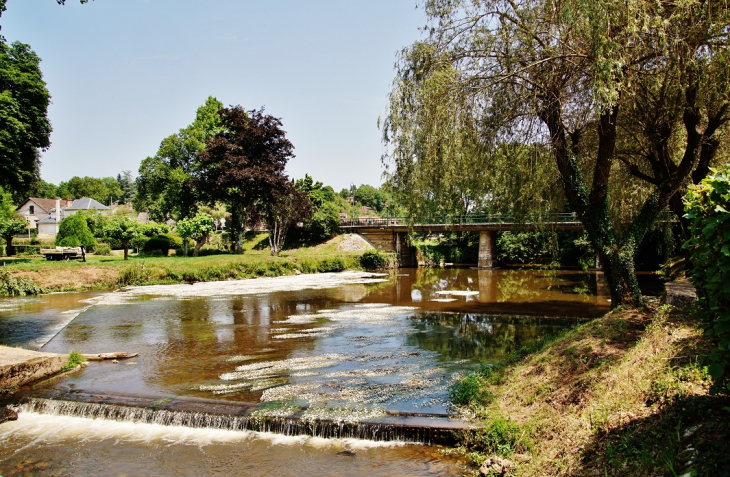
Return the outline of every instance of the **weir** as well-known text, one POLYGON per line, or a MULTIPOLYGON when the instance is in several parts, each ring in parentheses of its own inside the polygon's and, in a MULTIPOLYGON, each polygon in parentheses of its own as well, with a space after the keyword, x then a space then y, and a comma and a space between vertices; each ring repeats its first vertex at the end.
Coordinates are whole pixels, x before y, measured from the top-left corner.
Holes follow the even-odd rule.
POLYGON ((379 441, 397 441, 424 444, 452 445, 456 442, 455 433, 469 428, 468 422, 440 415, 396 413, 359 422, 347 422, 323 419, 303 420, 296 414, 288 416, 266 416, 256 412, 261 407, 252 403, 225 402, 195 398, 174 397, 162 399, 136 396, 106 396, 81 393, 75 393, 62 400, 39 397, 27 397, 22 399, 18 411, 24 412, 130 422, 236 431, 249 431, 275 433, 290 436, 305 435, 324 438, 352 438, 379 441))

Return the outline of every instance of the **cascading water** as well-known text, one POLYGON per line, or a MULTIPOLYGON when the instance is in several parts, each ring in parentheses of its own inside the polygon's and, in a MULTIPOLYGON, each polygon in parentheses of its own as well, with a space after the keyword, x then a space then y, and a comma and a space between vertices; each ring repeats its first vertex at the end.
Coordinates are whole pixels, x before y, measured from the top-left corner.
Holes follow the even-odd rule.
POLYGON ((119 404, 124 398, 115 397, 116 404, 36 398, 26 398, 16 410, 20 412, 33 412, 43 414, 155 424, 161 425, 236 431, 249 431, 275 433, 289 436, 306 435, 323 438, 351 438, 378 441, 396 441, 429 444, 452 444, 455 439, 454 432, 467 427, 465 421, 435 417, 392 415, 370 421, 350 422, 327 420, 312 420, 295 417, 280 417, 258 416, 249 404, 236 406, 229 403, 225 406, 230 413, 222 414, 211 412, 221 407, 218 403, 201 400, 191 401, 168 400, 161 409, 152 402, 145 403, 137 398, 134 405, 119 404), (185 410, 184 407, 196 407, 196 411, 185 410), (204 410, 210 408, 210 412, 204 410))

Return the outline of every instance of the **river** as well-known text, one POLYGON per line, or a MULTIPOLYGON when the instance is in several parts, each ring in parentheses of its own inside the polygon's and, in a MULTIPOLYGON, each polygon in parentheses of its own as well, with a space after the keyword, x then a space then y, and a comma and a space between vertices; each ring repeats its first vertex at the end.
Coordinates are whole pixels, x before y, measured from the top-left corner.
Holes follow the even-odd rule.
MULTIPOLYGON (((439 419, 449 414, 448 389, 461 375, 481 365, 495 363, 521 347, 608 311, 610 304, 602 274, 591 272, 536 270, 411 269, 387 277, 358 274, 324 274, 243 281, 129 288, 113 292, 68 293, 0 300, 0 343, 57 353, 137 352, 139 356, 130 360, 95 363, 59 382, 24 390, 17 395, 50 398, 52 403, 92 396, 96 402, 145 400, 154 404, 174 401, 186 409, 199 403, 254 405, 257 417, 296 416, 301 422, 379 422, 399 416, 416 414, 426 419, 439 419)), ((22 475, 459 475, 458 460, 444 455, 438 446, 361 439, 291 436, 242 430, 161 425, 154 419, 110 420, 89 418, 89 409, 60 412, 27 407, 18 421, 0 425, 0 475, 22 475)))

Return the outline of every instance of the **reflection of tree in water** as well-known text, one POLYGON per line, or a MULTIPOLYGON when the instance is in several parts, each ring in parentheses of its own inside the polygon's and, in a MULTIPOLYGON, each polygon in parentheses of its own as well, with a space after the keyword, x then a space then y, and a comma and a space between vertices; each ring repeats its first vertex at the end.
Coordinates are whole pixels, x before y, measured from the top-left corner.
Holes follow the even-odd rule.
POLYGON ((497 283, 499 293, 499 297, 497 301, 502 302, 513 301, 517 298, 536 298, 541 294, 542 289, 535 286, 534 273, 529 274, 519 271, 514 271, 502 275, 497 283))
POLYGON ((493 317, 481 315, 465 314, 429 313, 414 317, 413 326, 418 332, 410 334, 406 341, 408 345, 439 353, 442 360, 467 359, 483 362, 494 362, 503 359, 509 354, 523 346, 528 345, 545 335, 552 335, 571 325, 558 320, 528 317, 493 317))

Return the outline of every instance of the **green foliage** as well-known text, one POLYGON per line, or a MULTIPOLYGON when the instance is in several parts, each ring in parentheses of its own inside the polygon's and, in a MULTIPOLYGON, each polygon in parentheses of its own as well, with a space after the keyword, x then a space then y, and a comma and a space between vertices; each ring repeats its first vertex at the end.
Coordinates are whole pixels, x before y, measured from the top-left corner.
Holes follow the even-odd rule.
POLYGON ((97 178, 87 176, 83 177, 74 176, 69 181, 60 183, 57 191, 57 195, 62 198, 70 197, 76 199, 83 197, 89 197, 94 199, 102 204, 108 205, 112 202, 120 200, 124 193, 120 186, 119 182, 113 177, 97 178))
POLYGON ((505 231, 500 233, 497 239, 497 254, 500 259, 510 263, 526 263, 556 258, 558 250, 557 245, 557 236, 553 233, 539 231, 533 232, 526 231, 516 232, 505 231))
POLYGON ((330 238, 336 234, 339 230, 341 221, 339 213, 341 208, 331 202, 324 202, 313 214, 309 222, 310 231, 312 238, 321 240, 330 238))
POLYGON ((118 197, 118 201, 123 204, 132 201, 136 193, 136 185, 132 175, 132 171, 126 170, 119 174, 118 174, 116 179, 122 193, 120 197, 118 197))
POLYGON ((402 50, 383 128, 383 139, 389 147, 384 156, 389 182, 402 193, 400 199, 411 215, 461 214, 469 210, 512 209, 535 212, 562 210, 561 201, 581 218, 592 244, 603 261, 613 306, 643 304, 634 269, 635 250, 655 221, 690 178, 701 177, 725 140, 723 135, 730 120, 730 84, 726 80, 730 67, 725 31, 730 19, 730 5, 722 2, 672 2, 584 0, 506 2, 501 0, 462 1, 424 0, 427 23, 425 38, 402 50))
POLYGON ((495 398, 488 389, 488 385, 496 383, 496 376, 493 367, 482 365, 479 371, 467 375, 453 385, 449 390, 449 395, 450 401, 454 404, 463 406, 470 405, 483 406, 489 404, 495 398))
POLYGON ((167 256, 170 249, 178 249, 183 246, 183 242, 180 237, 169 234, 161 234, 149 239, 144 245, 142 251, 148 254, 159 254, 167 256))
POLYGON ((391 261, 388 254, 382 251, 373 249, 369 249, 362 254, 360 258, 360 264, 363 268, 368 270, 375 269, 383 269, 388 267, 391 261))
POLYGON ((22 218, 13 217, 9 218, 0 218, 0 237, 4 238, 6 249, 6 255, 13 255, 14 251, 12 245, 13 237, 18 234, 25 232, 29 224, 22 218))
POLYGON ((11 272, 4 268, 0 269, 0 295, 9 296, 14 296, 35 295, 44 293, 44 290, 38 286, 31 280, 23 278, 16 278, 11 272))
POLYGON ((76 216, 80 216, 85 218, 88 227, 94 237, 99 238, 104 237, 105 229, 111 220, 111 218, 96 211, 90 210, 92 211, 80 211, 73 215, 76 216))
POLYGON ((54 199, 56 196, 58 186, 54 184, 46 182, 42 179, 35 182, 28 193, 28 196, 37 198, 54 199))
POLYGON ((0 118, 0 185, 12 193, 16 201, 24 200, 39 177, 40 156, 38 149, 47 149, 50 145, 51 126, 47 116, 47 109, 50 102, 50 97, 40 69, 40 59, 29 45, 15 42, 9 46, 0 35, 0 118))
POLYGON ((69 354, 67 363, 61 370, 61 372, 65 372, 74 369, 78 366, 87 361, 85 359, 79 352, 73 351, 69 354))
POLYGON ((690 231, 692 236, 684 245, 690 252, 694 268, 690 279, 698 290, 698 301, 697 314, 702 322, 706 334, 712 341, 714 346, 708 370, 714 381, 713 392, 730 392, 730 163, 714 171, 698 185, 691 187, 686 196, 686 218, 691 220, 690 231))
MULTIPOLYGON (((195 241, 195 247, 193 256, 197 256, 200 249, 214 230, 213 219, 210 215, 201 212, 192 218, 182 220, 178 222, 175 231, 183 240, 184 245, 189 238, 195 241)), ((187 253, 187 246, 185 245, 185 250, 187 253)))
POLYGON ((105 243, 98 243, 93 249, 93 253, 96 255, 100 255, 107 256, 111 255, 111 249, 109 245, 105 243))
POLYGON ((106 225, 104 229, 105 236, 120 242, 124 251, 124 259, 128 260, 128 250, 132 240, 141 235, 142 224, 135 220, 133 220, 123 216, 114 216, 106 225))
POLYGON ((191 124, 177 133, 163 139, 155 156, 144 159, 140 165, 136 182, 136 194, 133 200, 135 211, 149 210, 150 218, 158 222, 164 222, 171 217, 178 220, 192 216, 196 210, 198 200, 210 198, 201 196, 202 189, 191 187, 189 183, 198 164, 198 156, 205 148, 205 141, 221 131, 220 119, 217 113, 224 105, 211 95, 203 105, 198 108, 195 119, 191 124))
POLYGON ((372 186, 364 184, 362 185, 355 191, 354 196, 355 200, 363 205, 371 208, 378 212, 382 212, 385 203, 383 195, 379 190, 372 186))
POLYGON ((516 452, 523 452, 532 448, 532 443, 527 432, 518 425, 508 420, 499 418, 486 421, 483 428, 466 431, 466 436, 462 441, 468 448, 489 455, 495 455, 508 456, 516 452))
POLYGON ((88 226, 85 216, 77 214, 75 214, 62 220, 59 226, 59 231, 55 238, 56 245, 74 247, 82 246, 88 248, 93 247, 97 242, 88 226))

